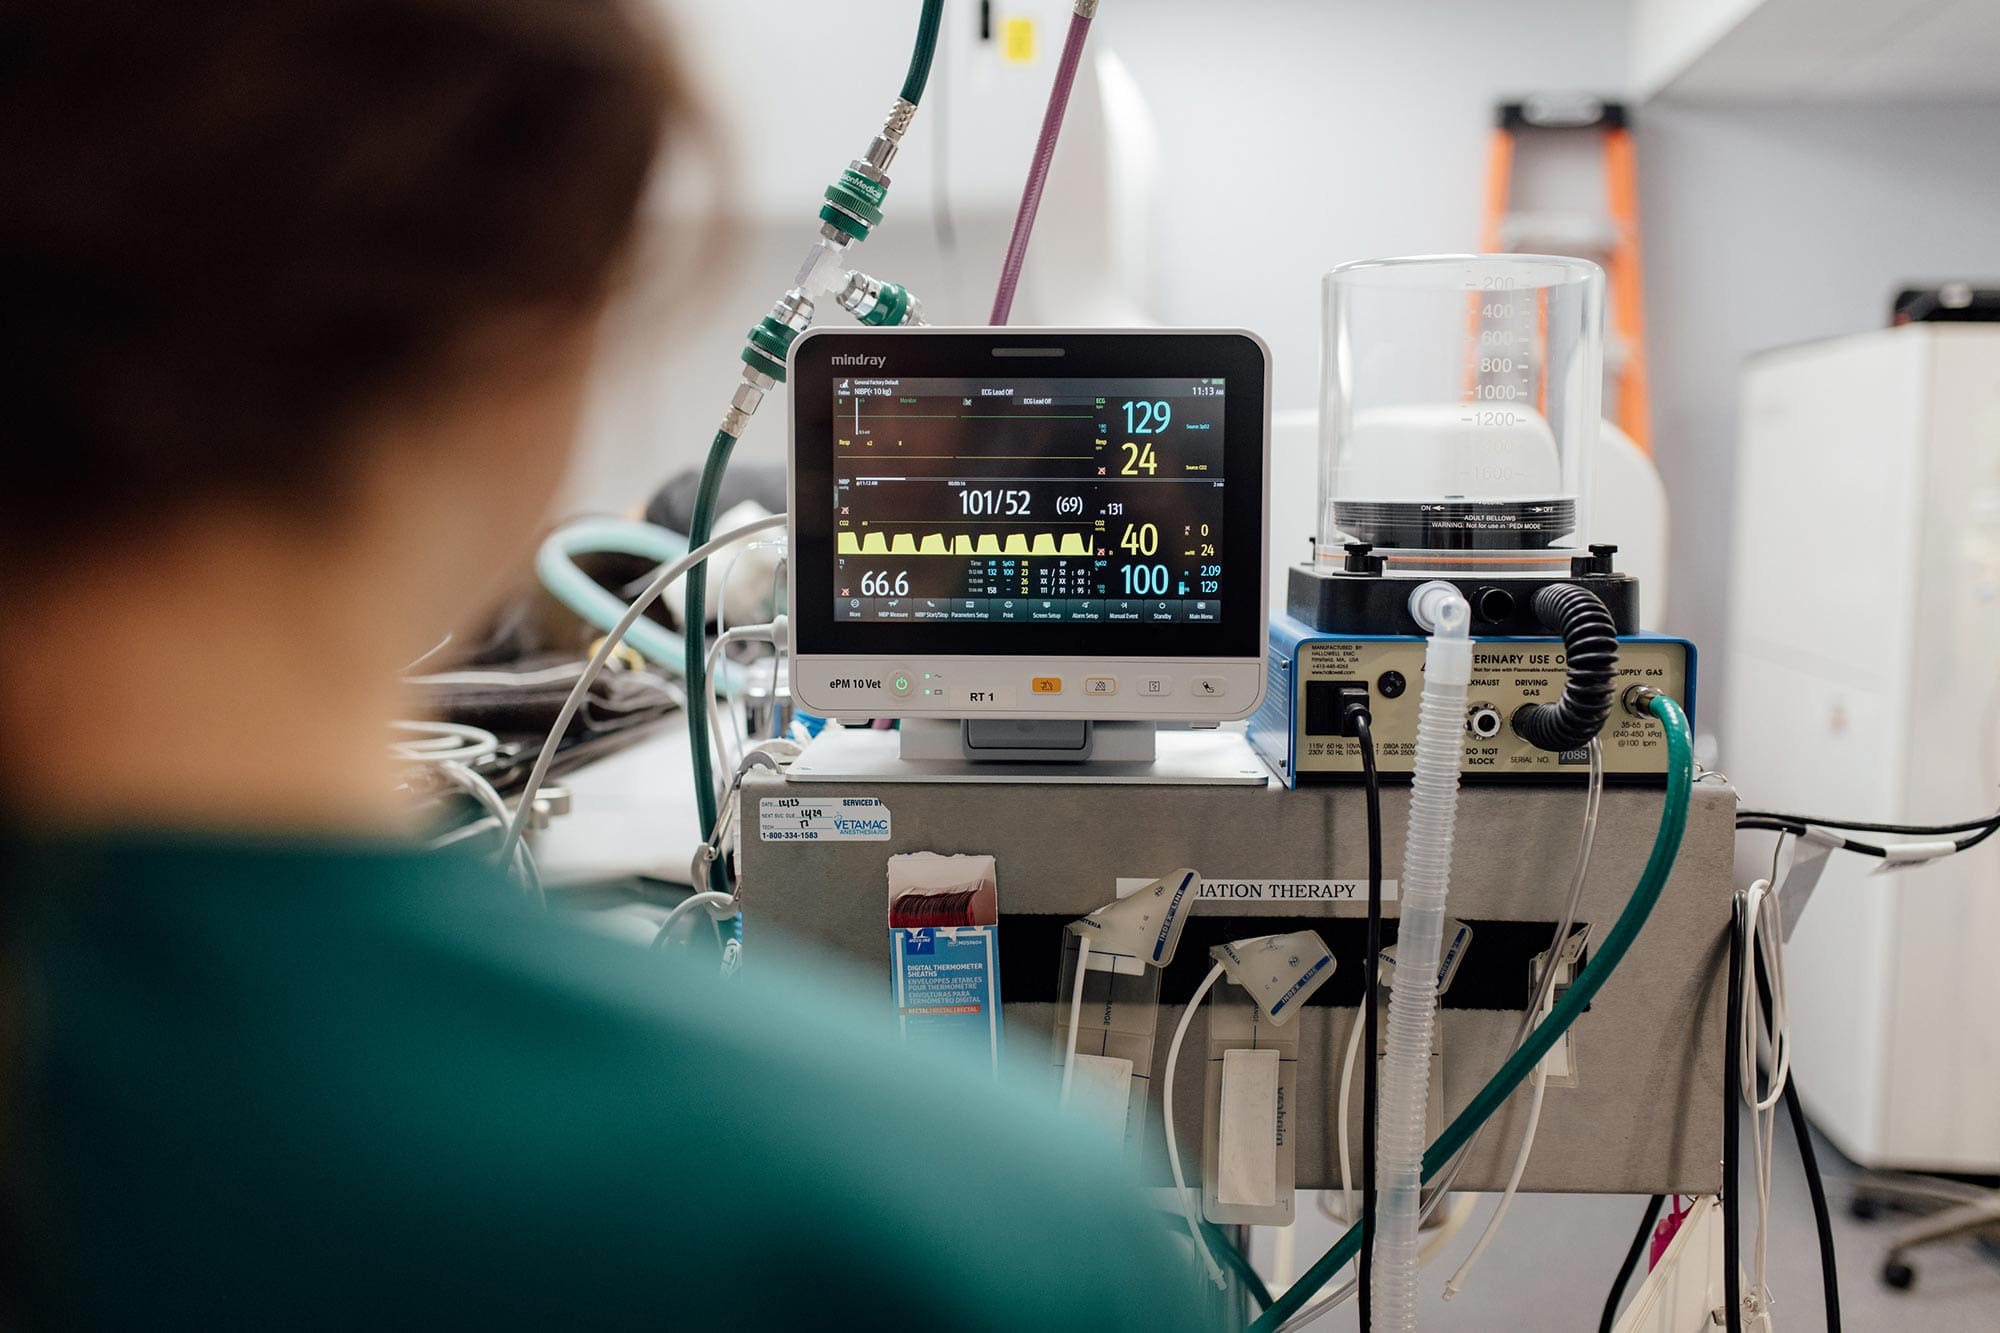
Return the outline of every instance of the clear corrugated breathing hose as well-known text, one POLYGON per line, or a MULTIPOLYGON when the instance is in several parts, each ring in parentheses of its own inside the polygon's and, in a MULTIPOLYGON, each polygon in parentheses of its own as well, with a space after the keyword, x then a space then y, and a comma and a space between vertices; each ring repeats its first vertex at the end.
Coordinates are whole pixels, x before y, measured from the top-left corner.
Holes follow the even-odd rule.
MULTIPOLYGON (((1663 729, 1668 751, 1668 769, 1659 830, 1640 881, 1601 944, 1548 1015, 1429 1147, 1424 1156, 1424 1175, 1433 1177, 1451 1162, 1584 1011, 1621 962, 1656 905, 1677 859, 1688 820, 1693 786, 1693 737, 1687 718, 1675 700, 1648 688, 1628 691, 1626 709, 1655 719, 1663 729)), ((1350 1229, 1252 1324, 1252 1333, 1273 1333, 1321 1312, 1305 1308, 1360 1248, 1360 1227, 1350 1229)), ((1734 1062, 1726 1062, 1726 1075, 1734 1090, 1734 1062)))
POLYGON ((1374 1329, 1415 1329, 1422 1174, 1438 970, 1449 881, 1472 653, 1469 606, 1454 586, 1437 581, 1418 589, 1410 601, 1417 619, 1431 631, 1425 659, 1409 817, 1402 870, 1395 967, 1387 1016, 1378 1130, 1378 1215, 1372 1274, 1374 1329))

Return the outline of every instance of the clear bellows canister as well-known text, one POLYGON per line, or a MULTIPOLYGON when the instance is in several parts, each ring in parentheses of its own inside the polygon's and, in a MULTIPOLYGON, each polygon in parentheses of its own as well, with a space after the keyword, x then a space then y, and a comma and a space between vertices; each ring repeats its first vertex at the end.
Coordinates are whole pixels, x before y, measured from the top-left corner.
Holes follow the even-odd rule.
POLYGON ((1353 543, 1368 543, 1390 575, 1564 574, 1587 542, 1590 462, 1597 443, 1602 388, 1604 275, 1589 261, 1537 255, 1458 255, 1363 261, 1337 267, 1325 276, 1318 561, 1337 568, 1353 543))

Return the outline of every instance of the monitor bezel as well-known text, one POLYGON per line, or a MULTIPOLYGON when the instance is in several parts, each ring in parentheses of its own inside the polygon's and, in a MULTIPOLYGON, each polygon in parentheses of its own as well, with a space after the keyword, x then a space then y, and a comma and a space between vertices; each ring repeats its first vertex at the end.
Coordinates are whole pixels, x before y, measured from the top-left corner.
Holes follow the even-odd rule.
POLYGON ((1262 659, 1267 631, 1270 352, 1257 335, 1237 329, 1150 329, 1136 330, 924 328, 912 329, 812 329, 793 343, 788 363, 790 438, 787 475, 791 533, 789 603, 793 652, 800 656, 858 658, 1110 659, 1207 662, 1262 659), (1219 622, 1160 624, 1048 622, 845 622, 834 619, 834 515, 832 456, 834 378, 856 374, 852 367, 833 367, 833 356, 885 357, 873 373, 936 377, 1000 377, 1030 369, 1038 375, 1067 378, 1224 378, 1224 568, 1256 571, 1254 583, 1227 583, 1219 622))

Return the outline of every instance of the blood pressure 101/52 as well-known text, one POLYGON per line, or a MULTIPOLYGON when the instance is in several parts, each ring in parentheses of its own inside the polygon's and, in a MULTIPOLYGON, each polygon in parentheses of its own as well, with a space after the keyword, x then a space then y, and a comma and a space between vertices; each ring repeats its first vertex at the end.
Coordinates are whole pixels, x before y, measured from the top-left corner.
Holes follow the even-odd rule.
POLYGON ((1173 623, 1219 622, 1227 578, 1223 562, 1225 382, 1219 379, 1148 378, 1120 380, 856 377, 834 381, 835 619, 853 621, 943 620, 1173 623))

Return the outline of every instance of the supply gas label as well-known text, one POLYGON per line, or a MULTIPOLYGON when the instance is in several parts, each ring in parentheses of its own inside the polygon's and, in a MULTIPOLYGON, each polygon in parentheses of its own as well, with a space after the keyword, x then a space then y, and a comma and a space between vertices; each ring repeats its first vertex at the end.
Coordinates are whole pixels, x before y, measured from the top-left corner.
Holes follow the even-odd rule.
POLYGON ((790 842, 885 841, 891 838, 891 813, 887 806, 876 798, 813 798, 767 797, 760 799, 760 834, 763 841, 790 842))

